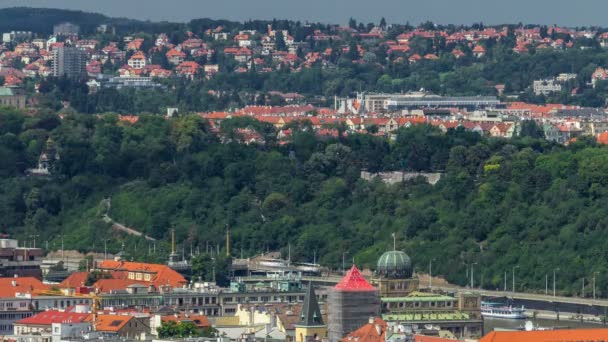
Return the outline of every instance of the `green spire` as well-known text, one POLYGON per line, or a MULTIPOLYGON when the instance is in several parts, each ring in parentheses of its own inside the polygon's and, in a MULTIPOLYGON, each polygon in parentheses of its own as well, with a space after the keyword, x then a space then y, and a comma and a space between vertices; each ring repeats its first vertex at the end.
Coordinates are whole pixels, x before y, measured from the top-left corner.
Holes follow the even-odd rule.
POLYGON ((310 327, 311 326, 320 326, 324 325, 324 324, 313 285, 309 281, 307 292, 304 301, 299 321, 295 324, 298 326, 310 327))

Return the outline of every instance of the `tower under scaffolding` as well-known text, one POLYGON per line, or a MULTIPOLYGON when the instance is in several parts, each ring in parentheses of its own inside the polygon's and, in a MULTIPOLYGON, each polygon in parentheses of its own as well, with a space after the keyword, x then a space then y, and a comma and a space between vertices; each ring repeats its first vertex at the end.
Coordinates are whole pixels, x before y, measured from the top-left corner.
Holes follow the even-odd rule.
POLYGON ((370 317, 377 317, 380 313, 380 301, 378 292, 361 274, 357 268, 353 265, 341 282, 331 289, 328 294, 328 338, 332 342, 340 341, 349 333, 356 330, 368 322, 370 317))

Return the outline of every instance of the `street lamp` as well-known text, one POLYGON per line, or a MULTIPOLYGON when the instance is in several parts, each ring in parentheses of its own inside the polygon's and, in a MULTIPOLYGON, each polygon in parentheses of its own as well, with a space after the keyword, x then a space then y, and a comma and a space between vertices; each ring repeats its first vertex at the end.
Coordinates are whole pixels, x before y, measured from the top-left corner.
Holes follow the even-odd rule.
POLYGON ((432 258, 434 259, 429 260, 429 289, 432 290, 432 262, 436 259, 432 258))
POLYGON ((515 292, 515 269, 520 267, 521 266, 517 265, 512 268, 512 290, 514 294, 515 292))
POLYGON ((553 297, 557 296, 556 295, 556 271, 558 271, 561 269, 559 268, 555 268, 553 271, 553 297))

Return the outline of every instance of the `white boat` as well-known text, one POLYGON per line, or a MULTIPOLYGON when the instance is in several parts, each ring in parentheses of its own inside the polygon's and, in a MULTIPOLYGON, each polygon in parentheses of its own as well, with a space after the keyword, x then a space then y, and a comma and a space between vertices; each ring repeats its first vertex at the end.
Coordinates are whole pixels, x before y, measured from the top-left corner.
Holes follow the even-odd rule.
POLYGON ((481 313, 483 317, 492 318, 515 319, 524 319, 528 317, 525 314, 525 310, 524 306, 519 307, 507 306, 503 304, 498 303, 486 302, 481 302, 481 313))

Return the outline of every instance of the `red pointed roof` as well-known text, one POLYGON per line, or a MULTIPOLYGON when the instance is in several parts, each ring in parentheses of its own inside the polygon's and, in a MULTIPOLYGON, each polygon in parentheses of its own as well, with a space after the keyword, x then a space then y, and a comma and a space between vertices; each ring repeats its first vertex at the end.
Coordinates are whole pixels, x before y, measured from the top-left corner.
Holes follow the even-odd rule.
POLYGON ((362 276, 360 272, 354 264, 351 269, 347 273, 343 279, 335 286, 335 289, 345 291, 375 291, 376 289, 362 276))

